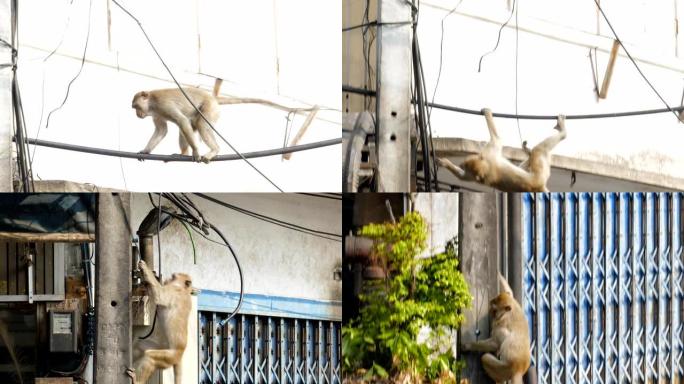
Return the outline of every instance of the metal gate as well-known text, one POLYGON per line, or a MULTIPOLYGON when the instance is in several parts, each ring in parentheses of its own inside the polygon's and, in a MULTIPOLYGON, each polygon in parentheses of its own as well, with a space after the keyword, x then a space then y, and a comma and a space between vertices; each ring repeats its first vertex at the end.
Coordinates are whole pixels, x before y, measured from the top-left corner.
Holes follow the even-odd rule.
POLYGON ((255 383, 287 383, 298 384, 321 383, 336 384, 340 383, 341 323, 333 321, 307 320, 278 317, 247 315, 238 315, 222 326, 222 321, 228 314, 201 311, 199 316, 200 326, 200 383, 235 383, 240 384, 255 383))
POLYGON ((682 219, 684 194, 680 193, 629 193, 573 194, 522 194, 522 305, 530 324, 533 363, 540 383, 615 383, 680 382, 684 376, 684 323, 682 319, 683 302, 682 219))

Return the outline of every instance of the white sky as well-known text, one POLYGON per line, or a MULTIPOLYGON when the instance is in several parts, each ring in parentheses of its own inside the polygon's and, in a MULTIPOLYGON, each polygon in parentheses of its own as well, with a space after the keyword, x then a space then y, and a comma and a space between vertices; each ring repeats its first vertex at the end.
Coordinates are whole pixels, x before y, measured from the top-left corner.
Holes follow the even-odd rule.
MULTIPOLYGON (((299 144, 340 137, 340 83, 341 63, 339 2, 311 0, 201 1, 140 1, 120 0, 141 22, 174 74, 185 85, 212 88, 214 76, 224 78, 223 95, 265 98, 288 106, 307 107, 316 104, 333 110, 321 111, 299 144)), ((79 70, 87 30, 89 1, 49 0, 23 0, 20 5, 20 49, 19 78, 29 137, 36 137, 40 124, 40 139, 94 147, 137 152, 144 147, 153 131, 152 119, 139 120, 130 106, 132 97, 137 91, 173 87, 169 77, 135 23, 111 3, 111 29, 107 23, 107 2, 93 0, 87 61, 80 76, 73 84, 66 105, 51 116, 49 126, 45 128, 47 114, 61 103, 68 83, 79 70), (44 62, 45 57, 64 37, 57 53, 44 62)), ((272 186, 242 161, 218 162, 210 164, 146 162, 44 148, 37 148, 34 160, 34 176, 44 180, 66 180, 134 191, 276 191, 272 186)), ((250 160, 285 191, 340 191, 341 145, 295 153, 288 162, 277 156, 250 160)), ((221 106, 222 114, 216 128, 241 152, 283 147, 287 113, 259 105, 221 106)), ((168 135, 153 152, 160 154, 177 153, 178 129, 170 124, 168 135)), ((303 122, 305 116, 296 116, 291 139, 303 122)), ((233 152, 217 138, 223 155, 233 152)), ((201 144, 201 153, 209 150, 201 144)))

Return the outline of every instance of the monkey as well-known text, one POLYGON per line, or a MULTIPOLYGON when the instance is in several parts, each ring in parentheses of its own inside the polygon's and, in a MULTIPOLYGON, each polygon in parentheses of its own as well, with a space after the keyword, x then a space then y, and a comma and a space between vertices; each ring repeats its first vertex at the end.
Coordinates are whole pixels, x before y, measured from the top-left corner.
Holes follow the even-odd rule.
POLYGON ((16 355, 15 350, 13 339, 5 322, 0 318, 0 339, 4 344, 9 353, 10 357, 12 360, 19 379, 19 383, 24 384, 18 359, 16 355))
POLYGON ((558 132, 548 137, 530 150, 524 142, 523 149, 528 156, 527 160, 517 166, 502 156, 502 144, 494 123, 491 110, 486 108, 482 111, 486 120, 490 136, 490 140, 478 154, 467 156, 460 167, 445 158, 438 158, 438 164, 447 169, 459 178, 466 181, 474 181, 508 192, 549 192, 546 185, 550 174, 550 167, 551 151, 558 143, 566 138, 565 115, 558 115, 557 124, 554 128, 558 132))
POLYGON ((499 274, 499 282, 502 292, 489 302, 489 311, 491 319, 490 326, 490 338, 479 341, 464 343, 462 349, 466 351, 486 352, 481 358, 484 369, 488 376, 498 383, 510 380, 514 384, 522 384, 524 375, 529 368, 531 359, 530 343, 528 323, 520 305, 515 299, 509 286, 504 277, 499 274))
POLYGON ((187 344, 188 332, 188 323, 192 305, 191 295, 194 291, 190 275, 182 273, 174 273, 171 279, 165 281, 163 285, 159 283, 145 262, 141 260, 138 264, 143 276, 143 280, 148 284, 148 291, 152 300, 157 305, 157 323, 149 337, 144 339, 135 339, 133 355, 133 369, 128 369, 127 373, 131 378, 134 384, 145 384, 155 370, 173 367, 174 371, 174 384, 181 384, 182 374, 181 359, 187 344))
MULTIPOLYGON (((142 91, 135 94, 131 105, 136 111, 136 115, 141 119, 152 115, 155 127, 154 132, 145 148, 138 153, 149 154, 167 134, 167 121, 171 121, 179 127, 179 146, 182 155, 188 155, 191 148, 193 160, 197 162, 202 161, 208 164, 220 150, 210 126, 187 100, 178 88, 147 91, 142 91), (211 150, 204 155, 200 156, 195 134, 197 131, 202 140, 211 150)), ((206 91, 194 88, 184 88, 185 92, 205 118, 213 125, 218 121, 219 115, 218 100, 206 91)))
POLYGON ((137 117, 143 119, 148 116, 152 116, 155 127, 154 132, 144 149, 137 153, 144 154, 149 154, 161 141, 167 134, 167 121, 171 121, 179 127, 179 146, 182 155, 188 155, 190 149, 194 161, 208 163, 218 154, 220 148, 217 143, 211 127, 215 125, 220 115, 219 105, 253 103, 271 106, 289 112, 310 111, 314 108, 304 109, 289 108, 267 100, 254 98, 219 97, 217 86, 212 93, 198 88, 182 88, 192 102, 202 114, 198 113, 178 88, 142 91, 135 94, 132 101, 132 108, 136 110, 137 117), (200 156, 195 134, 199 133, 201 139, 211 150, 205 154, 200 156), (202 115, 210 122, 205 121, 202 115))

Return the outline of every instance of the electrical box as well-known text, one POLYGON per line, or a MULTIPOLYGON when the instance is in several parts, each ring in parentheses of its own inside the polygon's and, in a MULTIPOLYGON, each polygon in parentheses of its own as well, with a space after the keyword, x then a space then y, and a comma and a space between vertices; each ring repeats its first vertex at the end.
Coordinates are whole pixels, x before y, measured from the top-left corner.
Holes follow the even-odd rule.
POLYGON ((50 352, 70 352, 74 353, 78 352, 78 332, 78 316, 76 311, 62 310, 51 310, 49 313, 49 344, 50 352))

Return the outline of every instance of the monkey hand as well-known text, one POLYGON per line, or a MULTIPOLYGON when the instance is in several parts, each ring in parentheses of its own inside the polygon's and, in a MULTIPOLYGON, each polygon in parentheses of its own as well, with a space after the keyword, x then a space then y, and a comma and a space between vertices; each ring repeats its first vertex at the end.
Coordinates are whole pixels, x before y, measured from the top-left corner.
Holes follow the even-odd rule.
POLYGON ((437 157, 437 162, 440 167, 444 167, 447 168, 451 163, 448 159, 444 158, 437 157))
POLYGON ((461 344, 461 350, 464 351, 472 351, 473 347, 473 343, 471 342, 466 342, 461 344))
POLYGON ((131 378, 133 383, 137 383, 137 380, 135 370, 131 368, 129 368, 126 370, 126 374, 131 378))
POLYGON ((146 262, 142 260, 139 260, 138 264, 138 268, 142 270, 144 270, 148 269, 146 262))

